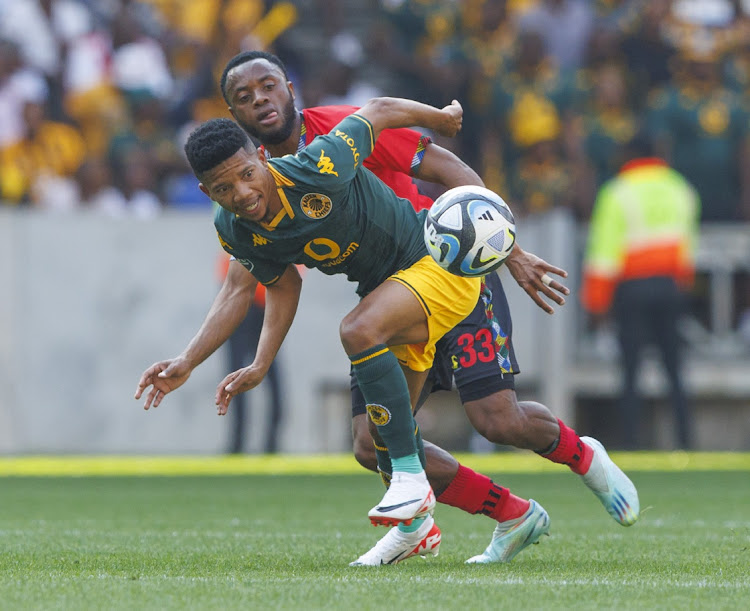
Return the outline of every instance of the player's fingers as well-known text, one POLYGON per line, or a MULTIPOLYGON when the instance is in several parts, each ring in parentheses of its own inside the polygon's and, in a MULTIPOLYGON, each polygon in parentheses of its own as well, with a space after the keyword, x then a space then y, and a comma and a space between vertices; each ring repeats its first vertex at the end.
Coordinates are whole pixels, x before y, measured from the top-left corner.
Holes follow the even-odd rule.
POLYGON ((559 293, 563 291, 557 292, 551 289, 555 287, 549 286, 551 287, 545 287, 540 289, 547 297, 555 302, 560 306, 564 305, 566 301, 562 294, 559 293))
POLYGON ((143 393, 143 392, 151 383, 151 371, 150 369, 143 373, 138 383, 135 393, 134 397, 137 401, 143 393))
POLYGON ((226 389, 232 378, 227 377, 220 383, 217 389, 215 396, 215 405, 219 406, 227 393, 226 389))
POLYGON ((556 281, 552 281, 549 286, 550 289, 554 289, 555 293, 552 293, 556 296, 565 295, 565 296, 570 295, 570 289, 566 286, 556 281))
POLYGON ((527 293, 532 299, 536 304, 539 307, 544 311, 549 314, 554 314, 554 309, 541 297, 537 291, 533 290, 527 290, 527 293))
POLYGON ((170 363, 170 364, 159 373, 158 372, 158 377, 163 378, 168 378, 174 375, 178 374, 178 369, 175 363, 170 363))
POLYGON ((543 267, 545 272, 549 272, 562 277, 566 278, 568 275, 567 271, 563 269, 550 264, 545 261, 542 261, 543 267))
POLYGON ((148 410, 152 405, 157 392, 157 388, 152 388, 150 392, 147 395, 143 406, 144 410, 148 410))
POLYGON ((537 288, 549 296, 553 296, 557 300, 560 294, 565 295, 569 295, 570 291, 565 285, 551 278, 546 272, 538 279, 537 288))
POLYGON ((161 391, 157 391, 154 398, 153 407, 156 408, 159 406, 162 400, 165 395, 165 393, 161 391))
POLYGON ((220 398, 217 404, 217 414, 221 416, 226 415, 228 409, 229 403, 231 400, 232 395, 228 393, 224 393, 220 398))

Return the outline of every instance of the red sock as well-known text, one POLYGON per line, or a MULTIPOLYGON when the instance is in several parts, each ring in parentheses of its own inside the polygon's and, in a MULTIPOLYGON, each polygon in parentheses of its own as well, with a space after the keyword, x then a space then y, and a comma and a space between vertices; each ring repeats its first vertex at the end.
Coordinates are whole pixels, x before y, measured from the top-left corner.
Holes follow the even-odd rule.
POLYGON ((527 511, 530 505, 529 501, 513 495, 508 489, 498 486, 489 478, 459 464, 458 472, 449 485, 437 499, 441 503, 453 506, 473 514, 481 513, 500 522, 519 517, 527 511))
POLYGON ((582 442, 576 432, 558 419, 560 430, 560 437, 556 448, 548 454, 539 454, 553 462, 569 466, 572 471, 580 475, 585 474, 588 470, 593 457, 593 450, 588 446, 582 442))

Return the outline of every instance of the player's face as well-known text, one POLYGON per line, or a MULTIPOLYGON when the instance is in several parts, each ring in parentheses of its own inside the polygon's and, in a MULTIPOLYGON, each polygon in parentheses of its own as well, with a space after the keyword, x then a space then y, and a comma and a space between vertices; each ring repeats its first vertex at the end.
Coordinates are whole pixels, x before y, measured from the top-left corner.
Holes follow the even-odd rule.
POLYGON ((270 222, 280 210, 281 205, 273 178, 267 166, 265 157, 261 151, 240 149, 234 155, 215 167, 202 174, 200 187, 202 191, 224 208, 238 216, 254 222, 270 222))
POLYGON ((230 71, 227 77, 226 91, 230 104, 230 111, 237 122, 252 136, 264 144, 271 145, 280 144, 289 138, 294 128, 294 121, 296 114, 294 103, 295 99, 293 85, 284 78, 284 74, 278 66, 264 59, 258 59, 241 64, 230 71))

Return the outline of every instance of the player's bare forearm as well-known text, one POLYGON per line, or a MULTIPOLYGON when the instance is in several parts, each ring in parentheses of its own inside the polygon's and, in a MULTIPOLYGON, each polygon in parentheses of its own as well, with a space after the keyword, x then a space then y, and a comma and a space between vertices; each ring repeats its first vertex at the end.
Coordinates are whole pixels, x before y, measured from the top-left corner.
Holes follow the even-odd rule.
POLYGON ((400 98, 381 97, 372 99, 359 110, 357 114, 367 119, 372 125, 376 138, 382 130, 405 127, 423 127, 433 130, 441 135, 450 137, 455 136, 461 128, 463 112, 461 105, 455 100, 449 105, 441 109, 411 100, 400 98))
POLYGON ((255 362, 267 371, 281 346, 294 319, 299 301, 302 281, 299 272, 295 266, 290 265, 280 279, 266 289, 266 308, 263 325, 256 353, 255 362))
POLYGON ((199 330, 180 356, 193 368, 197 367, 227 341, 245 317, 253 299, 258 282, 239 262, 231 260, 226 278, 199 330))
POLYGON ((145 410, 158 407, 164 397, 184 384, 194 369, 224 343, 243 319, 252 300, 257 282, 239 263, 232 262, 226 279, 201 327, 182 354, 174 358, 154 363, 141 375, 135 394, 135 400, 139 399, 146 393, 143 406, 145 410))
POLYGON ((231 400, 235 395, 255 388, 264 378, 284 340, 296 314, 301 288, 301 278, 295 265, 290 265, 278 281, 266 288, 266 305, 263 324, 255 358, 249 366, 231 373, 222 380, 217 389, 216 396, 217 411, 219 415, 226 415, 231 400))
POLYGON ((461 186, 471 185, 485 187, 484 183, 478 174, 452 152, 434 143, 430 143, 427 147, 418 171, 416 175, 419 179, 429 182, 442 185, 449 189, 461 186))

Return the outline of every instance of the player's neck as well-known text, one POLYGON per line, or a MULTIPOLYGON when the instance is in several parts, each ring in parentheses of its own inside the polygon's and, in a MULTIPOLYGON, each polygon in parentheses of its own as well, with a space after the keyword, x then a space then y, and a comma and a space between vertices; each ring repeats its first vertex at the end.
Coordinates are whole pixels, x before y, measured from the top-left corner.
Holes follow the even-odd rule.
POLYGON ((281 157, 285 155, 295 155, 297 152, 299 142, 301 134, 301 113, 295 111, 294 120, 294 126, 291 133, 287 139, 278 144, 264 144, 264 148, 269 152, 272 157, 281 157))
POLYGON ((266 225, 270 224, 275 219, 279 212, 283 209, 283 205, 277 192, 275 192, 269 196, 267 210, 266 208, 266 213, 260 223, 266 225))

